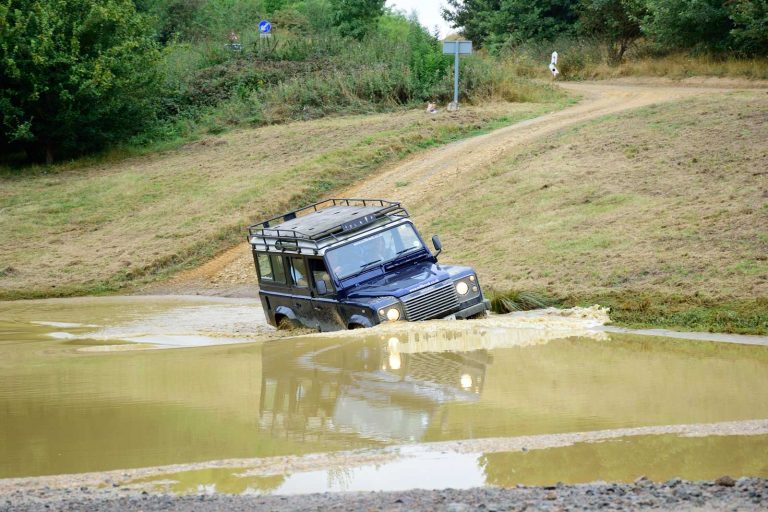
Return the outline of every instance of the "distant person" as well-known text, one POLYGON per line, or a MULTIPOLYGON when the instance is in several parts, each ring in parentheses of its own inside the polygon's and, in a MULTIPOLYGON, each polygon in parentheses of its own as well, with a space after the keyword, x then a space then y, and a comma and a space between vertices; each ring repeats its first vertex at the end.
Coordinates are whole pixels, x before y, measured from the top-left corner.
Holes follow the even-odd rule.
POLYGON ((553 75, 553 79, 556 79, 559 74, 559 72, 557 68, 558 57, 558 53, 554 50, 551 55, 551 61, 549 65, 549 69, 553 75))
POLYGON ((236 34, 234 30, 232 30, 229 35, 229 38, 230 44, 234 45, 238 43, 239 39, 238 35, 236 34))
POLYGON ((438 112, 437 108, 435 103, 430 102, 427 106, 426 112, 429 113, 433 114, 438 112))

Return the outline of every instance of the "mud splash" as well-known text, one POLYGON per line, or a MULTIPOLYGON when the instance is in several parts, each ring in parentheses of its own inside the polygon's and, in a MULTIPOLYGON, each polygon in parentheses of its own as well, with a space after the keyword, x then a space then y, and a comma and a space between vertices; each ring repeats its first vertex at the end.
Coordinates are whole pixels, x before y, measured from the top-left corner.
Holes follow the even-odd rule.
MULTIPOLYGON (((90 306, 107 307, 108 302, 126 307, 127 312, 112 318, 107 326, 94 323, 48 320, 31 320, 31 324, 59 329, 45 334, 49 337, 58 340, 87 341, 88 345, 77 349, 82 352, 120 352, 149 349, 198 347, 257 342, 297 336, 306 337, 349 339, 360 337, 359 333, 348 331, 328 333, 313 333, 302 330, 292 332, 278 331, 268 325, 258 301, 245 299, 212 300, 192 297, 162 298, 159 302, 164 306, 155 310, 148 307, 156 298, 139 297, 77 300, 87 316, 90 306)), ((385 335, 389 335, 399 343, 407 343, 403 351, 435 351, 487 349, 545 343, 551 340, 572 337, 588 337, 592 339, 608 339, 598 328, 609 321, 607 310, 598 306, 589 308, 551 309, 502 315, 491 315, 486 319, 471 321, 432 321, 416 324, 401 322, 376 326, 370 331, 385 335)))
MULTIPOLYGON (((389 350, 404 353, 487 350, 509 347, 519 347, 543 344, 553 340, 577 337, 599 340, 607 340, 609 335, 597 329, 609 321, 607 309, 595 306, 589 308, 551 309, 502 315, 490 315, 484 319, 468 321, 438 320, 415 323, 400 322, 380 324, 363 335, 387 336, 389 350)), ((359 331, 342 331, 338 332, 312 334, 313 338, 353 339, 362 337, 359 331)))

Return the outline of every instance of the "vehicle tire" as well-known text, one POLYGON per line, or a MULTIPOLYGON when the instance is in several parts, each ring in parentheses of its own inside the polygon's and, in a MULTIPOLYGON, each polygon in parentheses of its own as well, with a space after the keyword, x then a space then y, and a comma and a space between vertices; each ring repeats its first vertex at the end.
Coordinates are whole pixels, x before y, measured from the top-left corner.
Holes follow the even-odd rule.
POLYGON ((365 327, 364 325, 358 324, 354 323, 356 324, 350 324, 349 326, 349 330, 362 329, 366 328, 365 327))
POLYGON ((467 317, 467 319, 473 320, 476 319, 482 319, 487 317, 487 311, 484 311, 467 317))

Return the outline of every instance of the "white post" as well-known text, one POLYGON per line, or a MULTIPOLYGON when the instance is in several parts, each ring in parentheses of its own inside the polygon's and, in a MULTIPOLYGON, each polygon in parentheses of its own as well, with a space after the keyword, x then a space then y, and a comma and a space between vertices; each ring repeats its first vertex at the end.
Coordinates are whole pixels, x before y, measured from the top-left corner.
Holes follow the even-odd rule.
POLYGON ((459 70, 459 43, 460 42, 456 41, 455 46, 455 52, 454 75, 454 103, 457 109, 458 107, 459 70))

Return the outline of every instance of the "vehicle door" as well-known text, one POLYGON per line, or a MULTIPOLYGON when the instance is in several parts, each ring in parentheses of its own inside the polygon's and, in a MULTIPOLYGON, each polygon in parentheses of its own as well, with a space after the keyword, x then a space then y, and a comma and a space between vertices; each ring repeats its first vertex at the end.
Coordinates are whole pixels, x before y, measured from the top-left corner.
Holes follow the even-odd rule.
POLYGON ((288 278, 291 289, 291 308, 295 314, 298 321, 308 328, 317 328, 317 320, 312 309, 311 300, 311 292, 309 282, 309 274, 307 270, 306 259, 302 256, 289 256, 286 258, 288 278))
POLYGON ((322 331, 332 331, 346 328, 346 323, 339 314, 338 302, 334 285, 323 258, 308 258, 307 261, 311 280, 312 296, 312 304, 313 312, 318 322, 318 328, 322 331))
POLYGON ((292 309, 291 290, 286 275, 284 259, 282 254, 254 253, 259 283, 261 300, 265 315, 270 319, 270 323, 276 325, 275 315, 278 310, 282 307, 286 307, 292 309))

